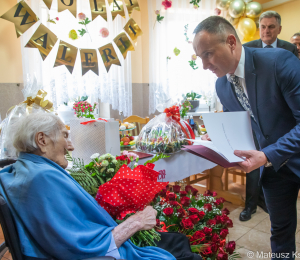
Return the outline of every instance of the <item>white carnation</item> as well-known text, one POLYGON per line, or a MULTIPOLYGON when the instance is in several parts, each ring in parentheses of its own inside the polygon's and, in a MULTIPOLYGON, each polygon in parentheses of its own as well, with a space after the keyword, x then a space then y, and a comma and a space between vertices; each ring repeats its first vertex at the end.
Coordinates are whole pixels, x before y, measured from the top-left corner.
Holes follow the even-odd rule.
POLYGON ((90 158, 92 159, 95 159, 99 157, 100 154, 98 153, 93 154, 90 158))

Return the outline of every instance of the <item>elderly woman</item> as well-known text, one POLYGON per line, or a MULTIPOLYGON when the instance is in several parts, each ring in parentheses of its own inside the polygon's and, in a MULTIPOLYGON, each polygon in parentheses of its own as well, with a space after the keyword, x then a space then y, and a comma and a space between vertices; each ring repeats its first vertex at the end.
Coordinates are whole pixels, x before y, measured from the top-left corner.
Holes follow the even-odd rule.
MULTIPOLYGON (((36 113, 20 119, 17 125, 17 129, 14 134, 13 143, 20 155, 16 163, 0 171, 0 191, 7 201, 15 220, 21 244, 22 251, 26 259, 38 258, 47 259, 60 259, 69 260, 95 258, 102 256, 112 256, 118 259, 136 260, 141 259, 155 260, 162 259, 171 260, 176 259, 173 255, 158 247, 149 247, 139 248, 132 244, 129 239, 136 231, 151 229, 156 225, 156 212, 152 207, 148 207, 143 211, 139 212, 118 226, 109 214, 86 192, 64 169, 69 165, 65 157, 66 152, 74 150, 67 130, 61 120, 56 115, 45 113, 36 113)), ((201 259, 195 256, 185 258, 183 253, 182 259, 201 259)))

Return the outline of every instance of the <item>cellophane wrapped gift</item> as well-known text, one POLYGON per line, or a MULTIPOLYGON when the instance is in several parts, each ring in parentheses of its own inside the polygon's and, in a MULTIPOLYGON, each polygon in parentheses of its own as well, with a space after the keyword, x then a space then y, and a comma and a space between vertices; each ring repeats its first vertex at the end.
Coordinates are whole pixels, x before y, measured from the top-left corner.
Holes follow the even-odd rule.
POLYGON ((78 118, 74 117, 74 118, 70 120, 70 133, 72 142, 75 149, 72 153, 72 158, 83 158, 85 165, 92 161, 90 155, 95 153, 104 154, 109 153, 113 155, 120 155, 119 128, 119 122, 112 120, 92 120, 84 118, 78 118))
POLYGON ((139 135, 138 139, 136 143, 137 149, 144 152, 172 154, 180 151, 182 146, 190 144, 190 143, 187 139, 195 139, 195 136, 189 124, 185 121, 180 119, 179 108, 180 107, 175 105, 169 108, 166 108, 164 112, 158 116, 150 120, 148 124, 144 126, 139 135))

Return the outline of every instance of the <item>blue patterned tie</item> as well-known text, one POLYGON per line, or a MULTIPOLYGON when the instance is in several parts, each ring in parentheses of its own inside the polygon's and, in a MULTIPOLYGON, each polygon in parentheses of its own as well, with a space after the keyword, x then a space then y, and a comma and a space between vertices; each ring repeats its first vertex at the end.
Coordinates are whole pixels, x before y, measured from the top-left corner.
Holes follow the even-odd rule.
POLYGON ((243 108, 247 111, 249 111, 251 117, 255 120, 254 116, 252 112, 251 106, 250 106, 248 98, 245 93, 243 88, 240 83, 239 79, 236 75, 232 75, 230 76, 233 86, 234 84, 235 91, 238 99, 243 108))

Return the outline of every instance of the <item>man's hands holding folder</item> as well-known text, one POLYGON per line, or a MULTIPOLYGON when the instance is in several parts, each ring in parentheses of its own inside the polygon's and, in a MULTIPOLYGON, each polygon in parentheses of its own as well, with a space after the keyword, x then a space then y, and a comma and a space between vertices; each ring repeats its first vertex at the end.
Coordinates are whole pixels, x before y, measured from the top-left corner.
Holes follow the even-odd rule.
MULTIPOLYGON (((267 162, 267 158, 263 152, 255 150, 246 150, 248 151, 235 150, 234 153, 237 156, 241 158, 246 158, 245 161, 236 163, 240 166, 235 166, 235 168, 245 171, 247 173, 248 173, 266 164, 267 162)), ((208 134, 206 134, 202 136, 201 139, 207 141, 211 141, 211 140, 208 134)))

